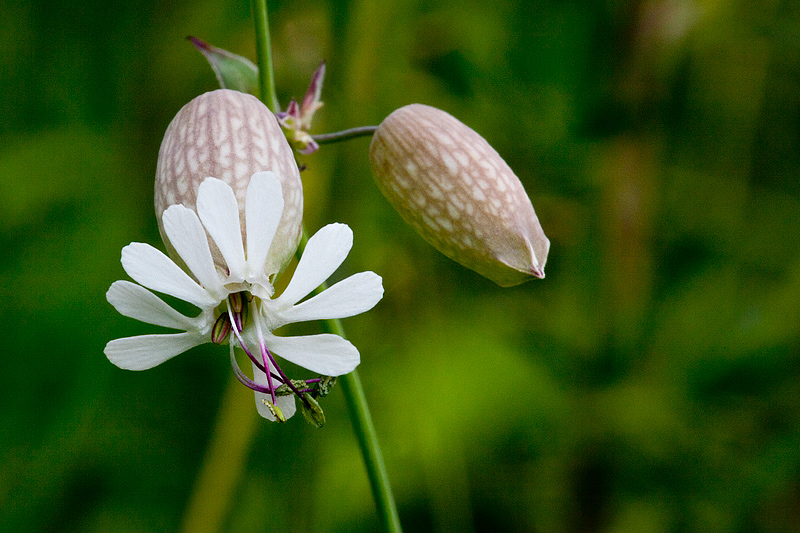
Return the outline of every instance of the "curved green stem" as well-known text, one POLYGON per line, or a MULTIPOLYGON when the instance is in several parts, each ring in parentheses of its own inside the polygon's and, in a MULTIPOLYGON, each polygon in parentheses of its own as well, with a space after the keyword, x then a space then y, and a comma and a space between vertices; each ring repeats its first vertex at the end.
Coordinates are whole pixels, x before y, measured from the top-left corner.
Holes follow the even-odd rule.
POLYGON ((319 144, 329 144, 343 141, 355 138, 367 136, 372 136, 379 126, 363 126, 332 133, 313 135, 312 138, 319 144))
MULTIPOLYGON (((340 377, 341 385, 355 433, 358 439, 378 514, 385 532, 390 533, 398 533, 402 531, 397 510, 387 472, 366 398, 357 370, 340 377)), ((325 331, 347 339, 340 319, 328 319, 322 321, 325 331)), ((308 234, 303 230, 301 241, 296 254, 299 260, 308 241, 308 234)), ((327 288, 327 282, 323 282, 321 286, 314 290, 314 294, 319 294, 327 288)))
POLYGON ((362 385, 357 370, 341 377, 341 384, 355 432, 358 438, 371 486, 378 513, 385 531, 393 533, 402 531, 388 476, 362 385))
POLYGON ((271 48, 266 0, 253 0, 253 7, 255 24, 256 44, 257 60, 259 67, 259 79, 261 91, 261 99, 271 111, 276 112, 280 110, 280 108, 275 88, 274 71, 271 48))

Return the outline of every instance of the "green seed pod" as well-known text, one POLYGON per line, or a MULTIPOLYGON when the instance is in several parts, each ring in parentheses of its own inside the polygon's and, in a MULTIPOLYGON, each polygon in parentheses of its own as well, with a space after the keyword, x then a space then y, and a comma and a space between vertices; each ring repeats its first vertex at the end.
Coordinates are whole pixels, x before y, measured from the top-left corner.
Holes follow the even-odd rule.
POLYGON ((313 426, 319 428, 323 427, 326 421, 324 413, 319 404, 314 398, 305 393, 304 397, 305 401, 301 402, 300 401, 301 411, 306 421, 313 426))
POLYGON ((479 134, 444 111, 420 104, 412 104, 396 110, 381 123, 372 139, 370 154, 372 172, 380 189, 401 216, 427 241, 450 258, 505 287, 519 284, 534 277, 543 278, 549 244, 521 182, 501 157, 479 134))
MULTIPOLYGON (((161 235, 172 258, 178 259, 164 232, 161 217, 166 208, 174 204, 181 204, 195 211, 197 190, 204 179, 212 177, 222 180, 232 187, 239 204, 240 219, 246 244, 244 205, 247 187, 253 174, 262 171, 273 171, 281 182, 285 205, 281 221, 269 252, 265 269, 268 274, 278 273, 292 257, 301 238, 303 202, 301 178, 292 151, 273 113, 255 97, 237 91, 222 89, 200 95, 184 106, 168 126, 159 153, 155 184, 155 208, 161 235)), ((221 269, 226 265, 217 248, 212 246, 215 262, 221 269)))

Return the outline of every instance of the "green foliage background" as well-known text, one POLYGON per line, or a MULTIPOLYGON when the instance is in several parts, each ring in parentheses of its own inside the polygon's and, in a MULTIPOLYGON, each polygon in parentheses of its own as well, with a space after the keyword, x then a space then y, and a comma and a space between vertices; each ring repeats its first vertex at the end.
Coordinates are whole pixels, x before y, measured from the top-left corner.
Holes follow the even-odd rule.
MULTIPOLYGON (((439 0, 432 2, 285 0, 270 3, 280 101, 301 95, 318 61, 327 60, 328 73, 317 133, 378 122, 394 109, 414 101, 442 108, 477 130, 502 154, 524 183, 552 245, 546 279, 505 290, 445 259, 410 230, 371 184, 365 139, 326 148, 305 159, 306 226, 313 231, 332 220, 349 223, 357 238, 346 271, 374 270, 384 277, 385 298, 373 312, 344 322, 362 356, 361 371, 406 531, 794 531, 800 516, 800 8, 788 0, 511 1, 439 0)), ((160 245, 152 205, 153 178, 161 136, 179 107, 217 83, 202 57, 183 39, 190 34, 254 59, 253 25, 247 0, 178 2, 4 1, 0 40, 0 317, 4 338, 0 361, 0 531, 169 531, 178 530, 201 468, 230 373, 225 350, 198 348, 146 373, 120 371, 102 356, 107 340, 152 330, 116 314, 103 296, 111 282, 123 278, 119 250, 132 240, 160 245)), ((296 418, 283 428, 260 421, 225 515, 225 531, 373 531, 377 525, 367 481, 339 390, 324 403, 329 424, 317 431, 296 418)), ((249 390, 238 389, 244 420, 254 415, 249 390)))

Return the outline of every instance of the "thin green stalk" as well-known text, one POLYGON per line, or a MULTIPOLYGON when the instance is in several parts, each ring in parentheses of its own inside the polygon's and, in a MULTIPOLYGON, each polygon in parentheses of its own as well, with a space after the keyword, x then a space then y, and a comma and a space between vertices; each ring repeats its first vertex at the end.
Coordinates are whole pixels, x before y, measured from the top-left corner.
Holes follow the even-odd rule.
MULTIPOLYGON (((363 456, 374 499, 384 530, 388 533, 401 533, 401 528, 386 469, 362 386, 356 370, 342 377, 342 389, 363 456)), ((269 32, 266 0, 253 0, 257 46, 257 52, 262 100, 274 113, 279 109, 275 89, 269 32)), ((336 319, 322 321, 327 331, 346 338, 341 321, 336 319)), ((298 258, 302 253, 308 240, 307 234, 304 229, 302 239, 297 251, 298 258)), ((324 283, 316 292, 324 290, 328 285, 324 283)))
POLYGON ((372 136, 379 126, 363 126, 348 129, 343 131, 324 134, 320 134, 312 136, 315 141, 320 145, 334 143, 365 136, 372 136))
MULTIPOLYGON (((339 378, 355 433, 358 439, 376 506, 384 530, 388 533, 400 533, 402 530, 387 472, 366 398, 357 370, 351 372, 339 378)), ((344 329, 339 319, 322 320, 326 332, 335 334, 346 339, 344 329)), ((308 236, 304 229, 297 255, 299 260, 308 240, 308 236)), ((327 288, 327 282, 323 282, 313 293, 318 294, 327 288)))
POLYGON ((402 531, 388 476, 362 385, 357 370, 341 377, 341 385, 347 404, 354 430, 358 438, 367 471, 379 517, 386 532, 393 533, 402 531))
POLYGON ((271 111, 276 112, 280 110, 279 104, 275 88, 274 71, 272 56, 266 0, 253 0, 253 7, 255 24, 256 44, 257 60, 259 67, 259 79, 261 90, 261 98, 264 103, 271 111))

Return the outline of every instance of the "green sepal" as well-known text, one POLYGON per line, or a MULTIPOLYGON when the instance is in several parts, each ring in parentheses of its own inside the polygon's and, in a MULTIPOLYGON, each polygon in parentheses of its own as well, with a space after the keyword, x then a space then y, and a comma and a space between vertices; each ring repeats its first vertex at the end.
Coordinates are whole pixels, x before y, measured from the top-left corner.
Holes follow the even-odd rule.
POLYGON ((195 37, 186 37, 207 59, 217 78, 221 88, 234 90, 255 95, 259 95, 258 67, 252 62, 246 58, 213 46, 195 37))

